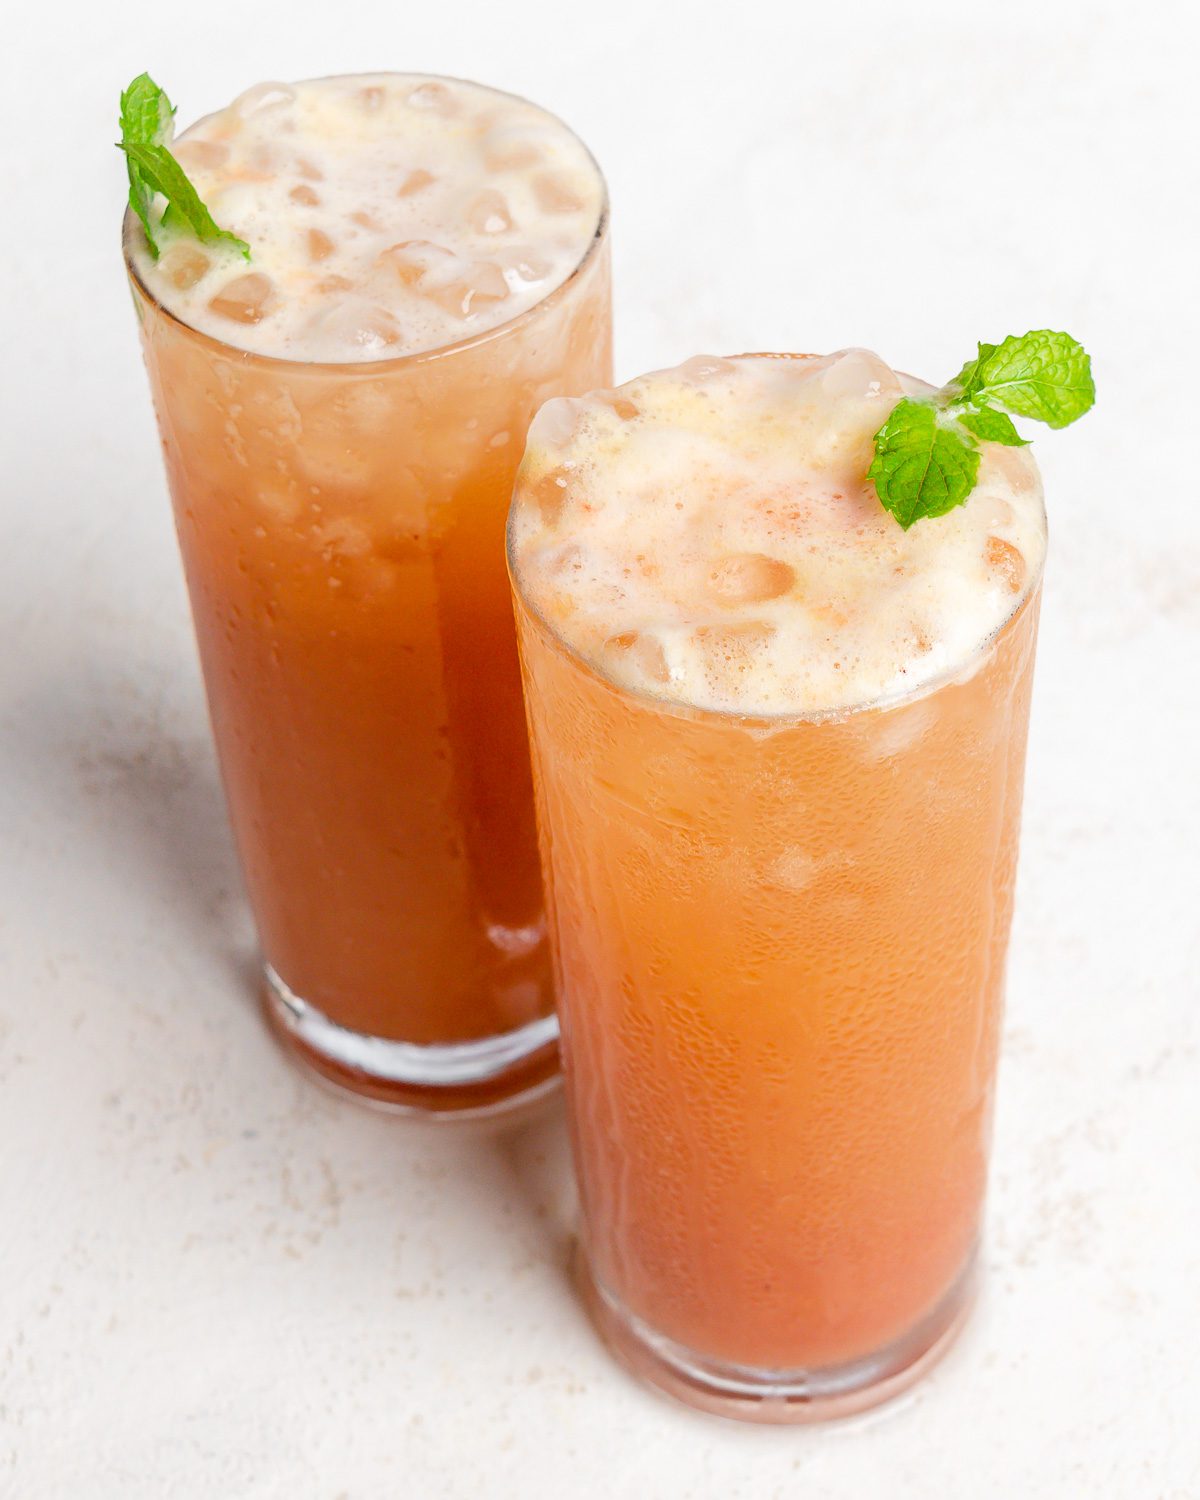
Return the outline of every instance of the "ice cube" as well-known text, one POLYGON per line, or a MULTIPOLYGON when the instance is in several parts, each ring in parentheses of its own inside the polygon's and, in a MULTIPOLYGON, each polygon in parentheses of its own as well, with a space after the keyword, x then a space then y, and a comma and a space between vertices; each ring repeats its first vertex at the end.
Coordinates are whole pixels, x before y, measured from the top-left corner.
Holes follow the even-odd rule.
POLYGON ((464 319, 509 296, 508 283, 498 265, 490 262, 471 262, 460 272, 448 279, 432 276, 423 279, 418 288, 422 294, 451 314, 464 319))
POLYGON ((663 685, 669 681, 669 670, 663 645, 657 637, 645 631, 628 631, 605 640, 603 649, 611 664, 618 669, 625 667, 628 676, 628 668, 632 667, 636 675, 653 684, 663 685))
POLYGON ((583 399, 568 397, 555 397, 543 403, 534 417, 529 429, 528 440, 530 446, 565 447, 574 437, 589 406, 583 399))
POLYGON ((512 229, 513 221, 507 202, 503 195, 495 189, 485 189, 474 196, 467 208, 467 219, 473 229, 480 234, 500 234, 512 229))
POLYGON ((324 180, 324 175, 316 165, 308 158, 298 157, 295 162, 296 169, 299 175, 310 181, 319 181, 324 180))
POLYGON ((891 408, 905 393, 899 377, 884 361, 871 351, 859 348, 849 348, 820 360, 813 361, 811 367, 827 398, 835 404, 843 401, 866 399, 891 408))
POLYGON ((567 499, 570 471, 562 467, 555 467, 531 484, 526 492, 536 507, 544 524, 549 527, 557 525, 561 517, 567 499))
POLYGON ((742 674, 751 668, 755 658, 767 646, 775 632, 774 626, 762 620, 753 620, 699 626, 695 631, 695 640, 710 669, 719 678, 742 674))
POLYGON ((355 224, 370 231, 380 231, 383 227, 377 219, 366 210, 358 210, 351 213, 348 217, 355 224))
POLYGON ((208 303, 211 310, 218 315, 243 324, 256 324, 271 310, 275 289, 270 279, 262 273, 252 272, 234 278, 225 284, 208 303))
POLYGON ((435 180, 434 175, 424 169, 414 169, 408 173, 400 187, 397 195, 402 198, 412 196, 432 184, 435 180))
POLYGON ((319 262, 327 259, 329 255, 333 253, 335 246, 333 240, 321 229, 314 228, 307 231, 306 241, 310 259, 314 262, 319 262))
POLYGON ((517 170, 532 166, 544 160, 544 153, 538 141, 527 132, 510 126, 491 131, 484 139, 482 148, 485 165, 491 171, 517 170))
POLYGON ((1026 564, 1021 552, 1009 542, 996 536, 988 536, 985 546, 985 559, 993 581, 1014 594, 1019 593, 1024 585, 1026 574, 1026 564))
POLYGON ((722 376, 738 374, 738 366, 731 360, 713 356, 694 356, 678 367, 677 376, 686 384, 694 386, 702 386, 722 376))
POLYGON ((757 603, 780 597, 793 587, 796 577, 794 569, 784 561, 759 553, 737 553, 722 558, 710 571, 707 580, 710 593, 719 603, 731 607, 749 603, 757 603))
POLYGON ((520 245, 507 250, 500 258, 502 265, 515 274, 520 281, 528 283, 541 280, 550 274, 552 264, 530 246, 520 245))
POLYGON ((407 96, 407 102, 411 108, 429 111, 446 116, 456 113, 459 107, 459 102, 450 89, 443 83, 436 81, 427 81, 413 89, 407 96))
POLYGON ((374 546, 372 535, 360 520, 350 517, 337 517, 316 528, 313 534, 314 540, 321 549, 327 561, 339 557, 361 557, 371 554, 374 546))
POLYGON ((330 358, 336 359, 362 350, 382 358, 403 338, 403 330, 392 313, 364 297, 349 295, 317 313, 310 321, 309 328, 314 340, 330 358))
POLYGON ((300 184, 290 190, 289 197, 292 202, 302 206, 313 207, 319 206, 320 198, 312 188, 306 184, 300 184))
POLYGON ((170 246, 162 255, 158 265, 158 270, 170 284, 179 290, 188 290, 198 282, 212 266, 212 259, 192 241, 183 239, 170 246))
POLYGON ((452 251, 435 243, 422 240, 397 242, 381 252, 377 259, 377 264, 397 277, 405 286, 413 286, 431 273, 453 274, 462 263, 461 259, 452 251))
POLYGON ((574 184, 560 174, 546 172, 538 174, 533 183, 534 192, 539 205, 546 213, 556 215, 578 212, 585 206, 585 200, 574 184))
POLYGON ((252 87, 236 98, 229 107, 233 114, 241 122, 266 111, 279 109, 292 104, 296 98, 295 90, 286 84, 275 82, 264 82, 252 87))

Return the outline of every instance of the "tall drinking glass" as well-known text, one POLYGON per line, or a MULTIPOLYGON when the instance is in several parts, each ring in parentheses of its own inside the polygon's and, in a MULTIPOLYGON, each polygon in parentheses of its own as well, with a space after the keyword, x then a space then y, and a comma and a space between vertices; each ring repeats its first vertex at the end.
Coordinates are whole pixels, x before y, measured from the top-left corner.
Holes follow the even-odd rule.
POLYGON ((438 1114, 493 1112, 548 1086, 556 1071, 556 1042, 519 675, 503 556, 504 517, 529 418, 549 396, 588 389, 611 378, 609 264, 603 183, 590 157, 562 124, 518 99, 451 80, 378 75, 261 88, 189 133, 177 147, 217 216, 252 243, 249 268, 180 241, 151 262, 137 221, 126 218, 126 255, 161 434, 224 787, 264 959, 266 1016, 288 1048, 329 1081, 388 1105, 438 1114))
POLYGON ((564 1065, 582 1212, 582 1276, 603 1336, 638 1373, 694 1405, 755 1420, 791 1421, 855 1411, 903 1389, 948 1342, 969 1305, 984 1200, 1044 539, 1041 497, 1031 459, 988 451, 979 490, 962 513, 902 533, 863 484, 867 439, 899 384, 880 362, 853 355, 802 367, 746 360, 697 362, 588 402, 555 402, 535 421, 510 520, 510 549, 562 1019, 564 1065))

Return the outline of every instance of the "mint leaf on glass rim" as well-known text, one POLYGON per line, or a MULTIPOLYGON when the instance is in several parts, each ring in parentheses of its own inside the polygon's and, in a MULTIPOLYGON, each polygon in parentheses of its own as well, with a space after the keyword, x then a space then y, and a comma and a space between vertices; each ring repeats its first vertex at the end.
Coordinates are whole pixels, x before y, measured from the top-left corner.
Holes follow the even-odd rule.
POLYGON ((964 502, 974 486, 980 458, 974 442, 952 423, 944 425, 934 404, 906 398, 900 401, 875 437, 875 455, 867 476, 874 484, 880 501, 906 531, 916 520, 943 515, 964 502))
POLYGON ((207 245, 226 240, 240 250, 246 258, 250 258, 249 246, 241 239, 217 225, 181 166, 165 146, 130 143, 122 146, 128 160, 135 165, 146 183, 168 200, 168 210, 174 222, 184 221, 201 242, 207 245))
POLYGON ((173 136, 175 110, 165 92, 145 72, 137 77, 121 95, 120 110, 121 141, 116 144, 125 153, 130 187, 129 203, 141 222, 151 256, 157 260, 161 249, 159 238, 163 225, 186 225, 205 245, 225 241, 240 250, 246 259, 250 259, 250 248, 243 240, 218 226, 168 145, 173 136), (153 214, 155 194, 162 194, 167 207, 155 226, 153 214))
POLYGON ((916 520, 943 515, 968 500, 978 477, 980 441, 1013 447, 1027 445, 1007 413, 1046 422, 1052 428, 1064 427, 1086 413, 1094 405, 1095 391, 1089 355, 1074 338, 1054 330, 1035 330, 996 344, 978 343, 977 353, 949 383, 927 397, 903 398, 874 437, 874 456, 867 474, 882 504, 906 531, 916 520))

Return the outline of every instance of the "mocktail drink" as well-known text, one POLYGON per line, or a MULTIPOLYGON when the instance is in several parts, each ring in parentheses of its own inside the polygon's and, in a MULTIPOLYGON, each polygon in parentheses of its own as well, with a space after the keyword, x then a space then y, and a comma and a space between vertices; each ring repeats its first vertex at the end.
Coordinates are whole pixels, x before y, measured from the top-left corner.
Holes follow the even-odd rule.
POLYGON ((519 675, 503 554, 504 518, 530 415, 550 396, 584 390, 612 378, 604 184, 588 152, 560 122, 526 102, 467 83, 405 75, 373 75, 258 87, 189 130, 173 147, 217 221, 249 242, 253 258, 167 232, 157 261, 132 215, 124 239, 163 443, 224 785, 268 972, 267 1013, 286 1039, 331 1080, 389 1103, 438 1110, 488 1109, 541 1084, 555 1069, 555 1036, 519 675))
POLYGON ((978 487, 961 509, 903 532, 865 482, 872 437, 909 383, 863 350, 822 358, 701 359, 586 399, 551 402, 534 421, 510 519, 509 543, 531 732, 590 1299, 606 1336, 636 1369, 689 1401, 729 1413, 780 1421, 857 1409, 899 1389, 943 1346, 966 1309, 983 1205, 1045 527, 1039 479, 1027 451, 984 444, 978 487))

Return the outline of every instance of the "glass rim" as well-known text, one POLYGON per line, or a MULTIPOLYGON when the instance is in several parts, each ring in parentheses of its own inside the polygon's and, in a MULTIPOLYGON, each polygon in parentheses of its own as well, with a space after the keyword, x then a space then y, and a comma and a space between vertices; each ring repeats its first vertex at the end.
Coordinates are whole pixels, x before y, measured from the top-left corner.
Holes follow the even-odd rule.
POLYGON ((130 237, 142 227, 128 204, 122 217, 122 254, 128 276, 137 293, 159 314, 191 336, 214 349, 235 354, 241 361, 291 369, 330 373, 361 370, 377 373, 396 367, 428 362, 470 350, 512 332, 561 297, 586 272, 607 239, 610 216, 610 202, 606 178, 589 146, 561 117, 526 97, 473 80, 445 74, 384 70, 371 72, 324 75, 295 82, 308 83, 379 77, 405 77, 427 81, 461 84, 531 106, 559 125, 582 149, 595 172, 601 190, 596 225, 580 257, 565 277, 530 306, 499 324, 450 342, 411 352, 359 360, 307 360, 249 350, 196 327, 166 305, 147 284, 131 254, 130 237))
MULTIPOLYGON (((1040 594, 1049 542, 1048 523, 1041 558, 1009 612, 975 647, 968 658, 922 682, 871 698, 835 707, 798 712, 785 710, 776 713, 750 712, 687 703, 614 681, 577 649, 550 622, 523 588, 515 555, 516 493, 521 481, 519 468, 506 522, 505 541, 506 564, 514 600, 554 647, 589 676, 614 692, 663 713, 690 720, 703 719, 767 730, 843 722, 861 715, 903 708, 955 683, 970 681, 985 657, 1040 594)), ((716 357, 728 359, 753 358, 818 358, 810 354, 759 351, 716 357)), ((1043 520, 1047 520, 1043 495, 1042 506, 1043 520)))

